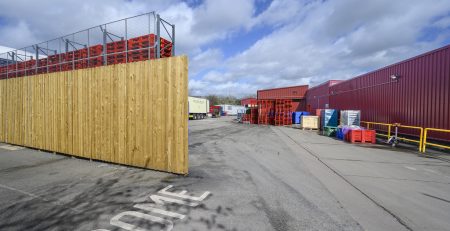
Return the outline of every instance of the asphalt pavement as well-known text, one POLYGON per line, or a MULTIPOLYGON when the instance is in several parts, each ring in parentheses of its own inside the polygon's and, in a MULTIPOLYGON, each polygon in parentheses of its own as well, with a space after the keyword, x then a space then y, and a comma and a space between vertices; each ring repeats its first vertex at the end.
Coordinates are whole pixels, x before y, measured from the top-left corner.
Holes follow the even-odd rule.
POLYGON ((228 118, 210 119, 189 122, 189 176, 183 176, 83 159, 2 144, 0 146, 0 230, 200 230, 270 230, 280 231, 313 230, 449 230, 450 224, 450 164, 442 160, 423 157, 412 150, 400 150, 381 145, 353 145, 327 137, 320 136, 314 131, 305 131, 294 128, 238 124, 228 118))

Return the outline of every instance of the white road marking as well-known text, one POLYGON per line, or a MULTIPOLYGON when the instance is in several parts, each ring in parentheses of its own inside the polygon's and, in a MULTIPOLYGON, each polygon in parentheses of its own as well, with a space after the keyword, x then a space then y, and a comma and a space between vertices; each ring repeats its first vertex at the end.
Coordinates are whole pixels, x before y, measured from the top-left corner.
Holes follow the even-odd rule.
POLYGON ((152 223, 158 223, 164 225, 165 228, 164 231, 169 231, 173 229, 173 222, 162 218, 150 215, 135 211, 127 211, 120 213, 112 218, 110 222, 111 225, 119 227, 126 230, 141 231, 150 231, 147 229, 141 228, 135 225, 120 221, 120 219, 124 216, 133 216, 139 218, 145 219, 151 222, 152 223))
POLYGON ((418 169, 408 166, 404 166, 405 168, 416 171, 418 169))
MULTIPOLYGON (((169 217, 179 219, 183 219, 187 216, 185 215, 174 212, 165 210, 160 206, 165 204, 165 202, 172 203, 194 207, 198 206, 199 203, 190 201, 196 201, 200 202, 207 198, 211 193, 208 191, 204 192, 201 196, 198 197, 186 195, 188 191, 184 190, 177 193, 166 191, 174 186, 170 185, 163 189, 157 192, 157 193, 179 198, 181 199, 176 199, 154 194, 147 196, 149 198, 154 202, 152 203, 143 203, 134 205, 133 207, 139 209, 147 211, 152 213, 161 215, 165 217, 169 217)), ((163 225, 164 227, 163 231, 171 231, 174 225, 172 220, 169 220, 169 218, 163 218, 159 216, 155 216, 136 211, 126 211, 116 215, 110 220, 110 224, 114 226, 119 227, 126 230, 143 231, 148 231, 150 230, 119 220, 125 216, 132 216, 138 218, 145 219, 151 222, 148 224, 157 223, 163 225)), ((92 231, 108 231, 110 230, 104 229, 96 229, 92 231)))
POLYGON ((160 209, 153 207, 153 205, 149 203, 145 203, 147 204, 138 204, 134 206, 133 207, 151 212, 160 214, 166 216, 168 216, 180 219, 184 219, 185 217, 185 215, 160 209))
POLYGON ((210 193, 211 192, 207 191, 200 196, 201 197, 196 197, 185 195, 188 192, 184 190, 178 193, 167 192, 169 191, 166 191, 174 186, 170 185, 165 188, 160 190, 159 193, 171 196, 178 197, 185 199, 199 201, 203 201, 210 193))

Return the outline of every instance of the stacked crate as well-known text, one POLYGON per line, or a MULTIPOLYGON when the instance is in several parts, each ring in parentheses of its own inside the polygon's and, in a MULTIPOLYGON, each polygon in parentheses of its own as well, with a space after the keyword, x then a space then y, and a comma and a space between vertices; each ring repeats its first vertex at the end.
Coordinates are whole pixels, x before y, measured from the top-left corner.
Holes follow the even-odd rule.
POLYGON ((126 63, 126 53, 125 55, 126 47, 126 41, 122 40, 121 41, 117 41, 108 43, 106 44, 107 54, 107 64, 109 65, 113 64, 126 63))
POLYGON ((5 79, 7 76, 7 67, 5 66, 0 66, 0 79, 5 79))
POLYGON ((258 108, 258 124, 270 125, 273 124, 274 118, 274 104, 275 104, 274 100, 257 100, 258 108))
POLYGON ((134 38, 128 40, 128 62, 133 62, 151 59, 156 57, 154 45, 155 45, 155 35, 153 34, 149 34, 151 35, 146 35, 134 38))
MULTIPOLYGON (((66 71, 94 67, 103 66, 104 62, 103 57, 104 53, 104 49, 103 45, 95 45, 89 47, 67 52, 66 53, 50 55, 48 57, 37 60, 31 60, 12 64, 0 67, 0 78, 11 78, 50 72, 66 71)), ((106 63, 109 65, 130 62, 142 61, 156 58, 156 51, 155 47, 156 35, 150 34, 131 39, 111 42, 106 44, 106 63), (128 45, 128 53, 126 52, 128 45), (128 61, 126 57, 128 55, 128 61)), ((168 57, 172 56, 172 43, 163 38, 160 38, 161 52, 161 57, 168 57)))
POLYGON ((250 108, 250 115, 249 113, 250 117, 249 120, 251 124, 258 124, 258 108, 250 108))
POLYGON ((274 125, 278 126, 291 125, 292 123, 292 100, 288 99, 276 99, 275 102, 275 112, 274 125))

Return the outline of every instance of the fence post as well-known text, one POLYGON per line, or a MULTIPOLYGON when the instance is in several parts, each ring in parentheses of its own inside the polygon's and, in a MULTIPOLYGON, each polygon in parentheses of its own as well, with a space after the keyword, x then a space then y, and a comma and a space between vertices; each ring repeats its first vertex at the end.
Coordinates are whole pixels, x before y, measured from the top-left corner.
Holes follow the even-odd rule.
POLYGON ((161 48, 160 43, 160 16, 159 14, 155 15, 157 16, 156 31, 156 58, 160 59, 158 58, 162 57, 160 55, 161 48))
POLYGON ((172 56, 175 56, 175 25, 172 25, 172 56))

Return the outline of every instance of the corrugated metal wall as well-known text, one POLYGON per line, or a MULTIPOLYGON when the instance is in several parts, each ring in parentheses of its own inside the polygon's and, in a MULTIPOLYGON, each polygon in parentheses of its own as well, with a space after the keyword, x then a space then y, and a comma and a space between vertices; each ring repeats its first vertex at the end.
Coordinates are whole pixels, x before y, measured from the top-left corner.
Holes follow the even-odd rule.
POLYGON ((342 80, 330 80, 326 82, 312 88, 308 89, 308 90, 306 94, 306 106, 307 110, 311 113, 315 113, 316 108, 317 109, 322 109, 327 108, 327 103, 329 107, 329 104, 330 86, 334 85, 340 82, 342 82, 342 80))
POLYGON ((241 100, 241 106, 252 105, 257 105, 257 99, 255 98, 245 98, 241 100))
MULTIPOLYGON (((330 107, 341 110, 346 109, 356 109, 362 111, 362 121, 369 121, 391 123, 400 123, 406 125, 446 129, 450 129, 450 46, 447 46, 375 71, 335 85, 330 87, 331 92, 330 101, 330 107), (397 81, 391 80, 390 75, 395 75, 399 76, 397 81)), ((434 138, 450 140, 450 134, 431 134, 434 138)), ((408 132, 415 134, 415 132, 409 131, 408 132)))
POLYGON ((306 93, 308 89, 309 85, 303 85, 299 86, 296 86, 270 89, 260 90, 257 91, 257 96, 258 100, 273 99, 291 99, 293 100, 292 105, 292 110, 295 111, 305 111, 306 109, 306 93))
POLYGON ((308 85, 303 85, 299 86, 295 86, 289 87, 279 88, 260 90, 257 91, 257 96, 258 100, 267 99, 301 99, 305 98, 306 92, 308 89, 308 85))

